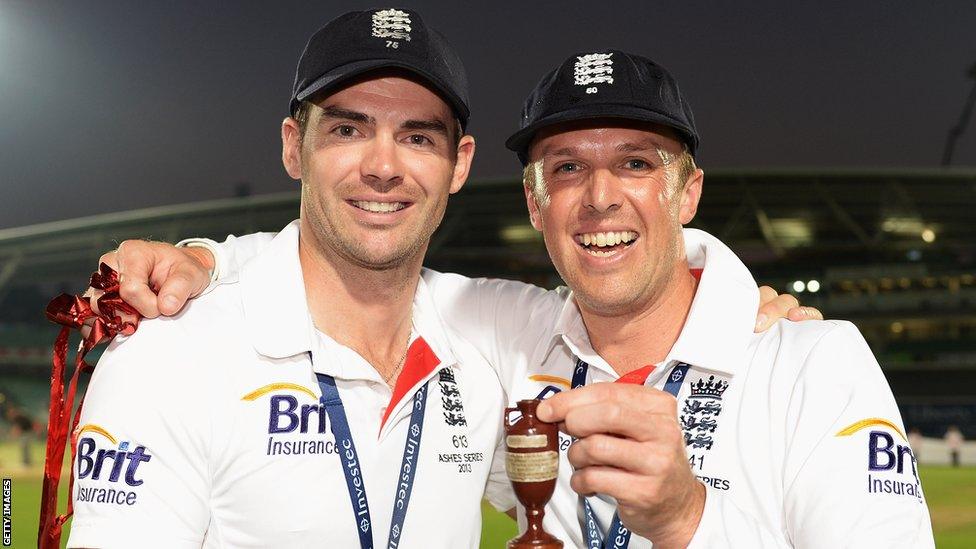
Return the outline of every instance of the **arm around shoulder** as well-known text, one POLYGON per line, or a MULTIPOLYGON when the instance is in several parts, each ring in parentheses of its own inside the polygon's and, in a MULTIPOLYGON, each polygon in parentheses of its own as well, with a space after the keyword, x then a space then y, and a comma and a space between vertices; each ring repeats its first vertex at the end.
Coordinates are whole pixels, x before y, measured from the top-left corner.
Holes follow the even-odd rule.
MULTIPOLYGON (((213 282, 217 284, 223 281, 236 279, 242 265, 265 248, 272 241, 276 234, 271 232, 259 232, 241 236, 229 235, 224 241, 219 243, 207 238, 190 238, 180 241, 176 246, 183 247, 197 246, 208 250, 213 257, 214 268, 213 273, 213 282)), ((212 285, 207 291, 212 290, 212 285)))

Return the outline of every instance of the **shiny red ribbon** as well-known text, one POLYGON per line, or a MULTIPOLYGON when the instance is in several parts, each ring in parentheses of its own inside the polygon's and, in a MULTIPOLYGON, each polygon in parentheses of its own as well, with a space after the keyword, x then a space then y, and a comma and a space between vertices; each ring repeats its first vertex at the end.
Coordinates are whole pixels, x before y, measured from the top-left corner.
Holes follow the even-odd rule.
MULTIPOLYGON (((122 300, 119 294, 119 274, 103 263, 91 277, 90 286, 105 293, 97 301, 97 314, 91 307, 87 298, 63 293, 50 302, 46 310, 47 319, 63 326, 54 344, 50 407, 38 539, 39 549, 58 549, 63 525, 72 514, 72 497, 74 477, 73 466, 69 479, 69 493, 66 513, 57 515, 58 490, 69 429, 69 422, 80 374, 91 372, 93 367, 84 360, 88 352, 100 343, 111 340, 118 334, 130 335, 135 332, 140 318, 137 311, 122 300), (72 329, 80 329, 88 320, 92 320, 91 332, 82 341, 76 355, 75 366, 65 398, 65 375, 69 335, 72 329), (117 313, 126 313, 135 317, 135 321, 126 321, 117 313)), ((77 428, 81 412, 80 404, 70 423, 72 464, 75 459, 77 428)))

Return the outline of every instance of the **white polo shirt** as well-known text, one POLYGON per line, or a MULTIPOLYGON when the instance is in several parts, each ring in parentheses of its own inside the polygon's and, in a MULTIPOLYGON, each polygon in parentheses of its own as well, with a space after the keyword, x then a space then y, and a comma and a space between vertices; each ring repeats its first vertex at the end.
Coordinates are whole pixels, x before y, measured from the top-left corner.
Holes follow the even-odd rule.
MULTIPOLYGON (((880 367, 855 326, 845 321, 780 322, 762 334, 753 333, 759 294, 754 280, 740 260, 721 242, 701 230, 683 230, 690 268, 701 271, 695 298, 682 332, 665 360, 626 375, 623 380, 592 350, 581 317, 569 290, 548 291, 518 282, 467 278, 458 275, 425 273, 438 312, 495 366, 511 402, 568 389, 579 358, 589 364, 586 382, 638 382, 663 390, 675 366, 689 365, 677 393, 679 421, 682 425, 690 467, 707 488, 706 508, 691 546, 778 547, 933 547, 930 520, 900 415, 880 367)), ((559 482, 544 519, 547 530, 571 546, 585 547, 582 504, 569 485, 571 466, 565 456, 571 441, 563 435, 559 482)), ((517 504, 504 474, 504 452, 497 452, 486 494, 498 509, 510 509, 517 504)), ((234 263, 263 245, 267 236, 255 235, 226 242, 218 259, 223 270, 234 271, 234 263)), ((589 502, 604 533, 612 521, 616 502, 607 497, 592 497, 589 502)), ((651 547, 650 541, 633 535, 630 548, 651 547)))
POLYGON ((95 369, 80 423, 74 494, 75 513, 68 543, 72 547, 360 547, 364 487, 375 547, 387 546, 395 502, 405 489, 402 470, 414 475, 413 489, 398 537, 399 547, 477 547, 480 540, 481 498, 500 433, 503 399, 497 376, 475 349, 444 324, 434 308, 424 279, 419 281, 413 306, 414 335, 399 382, 393 391, 361 356, 315 330, 308 312, 298 252, 298 222, 289 225, 233 279, 225 277, 221 285, 173 318, 144 321, 135 335, 114 341, 95 369), (332 375, 341 397, 357 455, 354 471, 355 508, 344 472, 351 455, 332 433, 333 416, 320 406, 318 374, 332 375), (407 439, 417 392, 426 386, 424 419, 407 439))

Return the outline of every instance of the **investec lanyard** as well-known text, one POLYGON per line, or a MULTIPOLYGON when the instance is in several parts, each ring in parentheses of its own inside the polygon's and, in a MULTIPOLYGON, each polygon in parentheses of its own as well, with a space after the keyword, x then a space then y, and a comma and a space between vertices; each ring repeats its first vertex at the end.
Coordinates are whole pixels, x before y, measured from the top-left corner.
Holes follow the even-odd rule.
MULTIPOLYGON (((584 510, 584 525, 583 529, 587 539, 587 547, 594 549, 601 549, 609 547, 616 549, 626 549, 629 545, 631 533, 621 522, 619 514, 615 512, 605 541, 598 527, 591 505, 585 497, 581 497, 584 510)), ((678 363, 668 375, 664 390, 677 398, 680 389, 690 365, 683 363, 678 363)), ((574 389, 585 385, 589 366, 587 363, 577 358, 572 380, 571 387, 574 389)))
MULTIPOLYGON (((363 477, 362 466, 358 458, 342 402, 333 377, 325 374, 316 374, 322 394, 320 402, 325 406, 343 466, 343 470, 349 495, 356 518, 361 549, 373 549, 373 541, 370 515, 363 477)), ((402 534, 406 514, 419 461, 419 454, 425 414, 428 381, 414 395, 410 422, 398 480, 397 496, 394 503, 393 512, 387 548, 397 548, 402 534)))

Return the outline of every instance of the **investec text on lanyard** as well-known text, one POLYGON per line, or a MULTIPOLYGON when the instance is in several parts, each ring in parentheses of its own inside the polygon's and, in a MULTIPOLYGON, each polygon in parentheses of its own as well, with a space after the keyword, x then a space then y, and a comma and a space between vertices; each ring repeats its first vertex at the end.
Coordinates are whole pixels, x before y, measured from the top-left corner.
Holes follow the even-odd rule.
MULTIPOLYGON (((601 549, 609 547, 615 549, 626 549, 629 545, 631 533, 621 522, 619 515, 615 512, 605 539, 601 534, 591 506, 586 497, 580 497, 583 503, 585 523, 583 529, 587 539, 587 547, 594 549, 601 549)), ((668 375, 664 390, 677 398, 680 389, 690 366, 684 363, 678 363, 668 375)), ((577 358, 572 380, 571 387, 574 389, 585 385, 589 367, 587 363, 577 358)))
MULTIPOLYGON (((341 399, 333 376, 316 373, 322 396, 320 401, 326 409, 341 461, 349 495, 354 512, 361 549, 373 549, 372 525, 362 470, 362 465, 359 460, 341 399)), ((398 547, 417 469, 429 381, 414 394, 411 416, 399 476, 399 488, 395 499, 387 547, 392 549, 398 547)))

